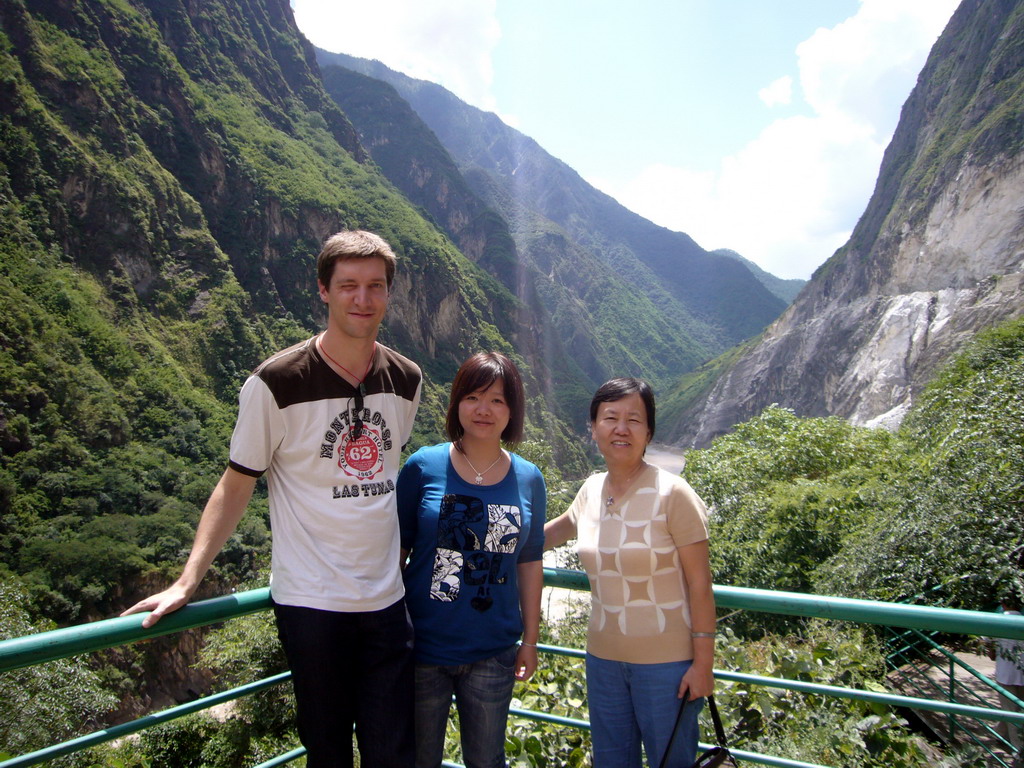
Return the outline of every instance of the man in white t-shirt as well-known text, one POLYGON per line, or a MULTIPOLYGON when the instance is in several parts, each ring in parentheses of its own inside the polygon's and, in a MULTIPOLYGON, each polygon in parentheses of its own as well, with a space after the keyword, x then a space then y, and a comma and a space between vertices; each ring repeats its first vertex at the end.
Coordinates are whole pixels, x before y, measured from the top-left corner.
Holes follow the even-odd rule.
POLYGON ((292 673, 300 738, 306 748, 308 768, 348 768, 353 765, 352 734, 354 725, 362 768, 406 768, 413 763, 413 686, 412 627, 405 605, 400 563, 395 487, 402 447, 409 440, 421 393, 421 371, 414 363, 375 341, 390 295, 397 257, 377 234, 348 230, 328 238, 317 260, 318 293, 328 309, 327 330, 265 360, 243 384, 228 466, 204 508, 191 553, 180 577, 169 588, 134 605, 125 614, 151 610, 142 625, 147 627, 187 603, 218 552, 240 522, 258 478, 266 473, 273 538, 271 592, 279 633, 292 673))
MULTIPOLYGON (((989 655, 995 662, 995 681, 1018 699, 1024 700, 1024 641, 1002 638, 996 638, 990 647, 989 655)), ((1013 745, 1018 754, 1024 744, 1020 727, 1001 721, 998 725, 999 732, 1013 745)), ((1002 605, 1004 614, 1020 616, 1019 603, 1015 598, 1003 598, 1002 605)), ((1010 711, 1020 711, 1021 707, 1000 693, 1001 708, 1010 711)))

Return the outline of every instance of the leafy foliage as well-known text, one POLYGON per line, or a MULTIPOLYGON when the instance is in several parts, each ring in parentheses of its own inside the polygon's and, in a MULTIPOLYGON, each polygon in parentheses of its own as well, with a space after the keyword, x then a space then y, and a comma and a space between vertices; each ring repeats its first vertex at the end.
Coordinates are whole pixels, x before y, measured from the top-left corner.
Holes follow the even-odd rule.
POLYGON ((810 592, 815 568, 837 552, 844 535, 853 528, 874 497, 874 482, 865 482, 867 475, 888 472, 893 437, 887 432, 856 428, 837 418, 801 419, 785 408, 773 407, 719 439, 707 450, 687 453, 686 477, 711 508, 712 564, 716 583, 810 592))
MULTIPOLYGON (((116 698, 105 690, 99 677, 81 659, 65 659, 8 672, 0 676, 0 751, 13 755, 26 753, 75 736, 92 727, 116 704, 116 698)), ((27 593, 9 572, 0 579, 0 641, 54 628, 52 624, 33 622, 23 607, 27 600, 27 593)))
MULTIPOLYGON (((588 768, 592 764, 589 732, 566 726, 510 715, 506 735, 506 752, 510 765, 537 768, 557 768, 561 766, 588 768)), ((588 719, 584 659, 541 653, 537 671, 529 681, 516 684, 512 706, 584 721, 588 719)), ((569 603, 563 616, 557 622, 542 622, 540 642, 573 648, 584 648, 588 615, 583 601, 569 603)), ((448 747, 456 749, 456 741, 448 747)))
MULTIPOLYGON (((287 662, 276 632, 276 627, 272 613, 268 611, 234 620, 211 634, 201 654, 200 660, 203 665, 216 671, 217 686, 222 690, 275 675, 287 670, 287 662)), ((246 725, 250 734, 257 738, 273 737, 282 738, 292 733, 295 719, 294 697, 289 682, 254 693, 239 700, 233 710, 233 717, 246 725)))
POLYGON ((853 427, 837 419, 801 419, 784 409, 772 407, 704 450, 688 453, 686 476, 712 508, 712 561, 717 583, 889 599, 908 598, 938 585, 945 587, 942 599, 957 607, 989 609, 1001 593, 1021 592, 1020 550, 1024 542, 1024 399, 1024 321, 1014 321, 979 336, 971 347, 952 361, 923 394, 897 434, 853 427))
MULTIPOLYGON (((938 752, 910 730, 902 719, 885 706, 719 680, 716 696, 731 746, 790 759, 840 767, 889 766, 910 768, 935 761, 938 752)), ((873 634, 825 622, 811 622, 802 636, 769 635, 755 641, 742 639, 728 628, 731 618, 721 625, 716 649, 716 669, 830 685, 883 690, 884 665, 873 634)), ((511 765, 545 768, 564 765, 590 766, 589 734, 565 727, 512 716, 505 745, 511 765)), ((538 671, 530 682, 518 685, 513 705, 583 720, 588 719, 583 660, 544 654, 538 671)), ((587 611, 576 607, 557 623, 544 628, 544 642, 580 648, 585 642, 587 611)), ((710 740, 710 716, 702 714, 704 741, 710 740)), ((457 749, 457 739, 449 739, 449 750, 457 749)), ((976 765, 964 759, 962 766, 976 765)))
MULTIPOLYGON (((936 752, 922 738, 911 733, 905 721, 884 705, 801 693, 734 682, 718 682, 716 696, 726 732, 730 734, 730 746, 777 756, 841 768, 913 766, 929 764, 936 752)), ((741 640, 726 628, 716 644, 716 668, 828 685, 884 690, 880 682, 883 671, 880 654, 870 634, 819 622, 812 624, 804 637, 769 636, 757 641, 741 640)))
POLYGON ((992 608, 1004 594, 1023 595, 1021 549, 1024 545, 1024 381, 1024 320, 1016 320, 978 336, 974 344, 953 360, 922 395, 899 432, 904 452, 903 471, 889 483, 887 502, 849 536, 840 555, 822 569, 821 585, 853 595, 869 594, 885 599, 908 597, 941 585, 944 599, 952 605, 979 609, 992 608))
MULTIPOLYGON (((66 622, 81 615, 104 614, 140 574, 163 563, 179 564, 191 537, 205 493, 220 469, 230 427, 231 409, 199 388, 183 384, 184 369, 158 344, 140 354, 137 340, 146 336, 136 323, 117 324, 118 309, 88 276, 9 244, 0 266, 0 293, 11 310, 0 319, 0 335, 6 341, 0 352, 0 478, 9 512, 0 523, 0 559, 25 576, 35 600, 51 618, 66 622)), ((266 544, 266 526, 251 530, 250 548, 266 544)))

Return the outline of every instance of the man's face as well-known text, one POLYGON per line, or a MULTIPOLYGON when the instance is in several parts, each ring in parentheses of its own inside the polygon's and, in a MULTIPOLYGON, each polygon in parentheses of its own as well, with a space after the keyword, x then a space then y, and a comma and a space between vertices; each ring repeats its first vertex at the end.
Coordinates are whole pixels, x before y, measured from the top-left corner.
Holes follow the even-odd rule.
POLYGON ((384 260, 375 257, 356 259, 340 260, 335 263, 332 277, 329 286, 318 282, 320 297, 327 304, 329 313, 328 325, 344 336, 353 339, 375 338, 386 310, 389 296, 384 260))

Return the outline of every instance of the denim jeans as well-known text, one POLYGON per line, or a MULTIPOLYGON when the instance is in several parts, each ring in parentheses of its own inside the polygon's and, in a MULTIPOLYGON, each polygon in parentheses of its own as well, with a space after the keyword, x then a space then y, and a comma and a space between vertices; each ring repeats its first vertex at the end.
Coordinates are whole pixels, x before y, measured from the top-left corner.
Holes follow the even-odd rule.
POLYGON ((517 648, 513 646, 492 657, 469 664, 453 666, 417 664, 415 670, 415 692, 416 768, 438 768, 442 762, 446 726, 454 693, 458 713, 463 760, 465 768, 503 768, 507 766, 504 747, 507 718, 514 685, 514 666, 517 648))
MULTIPOLYGON (((612 661, 599 658, 589 653, 585 657, 594 768, 641 768, 641 743, 650 768, 657 768, 671 737, 681 702, 677 695, 681 679, 690 666, 692 661, 645 664, 612 661)), ((701 698, 686 703, 666 766, 673 768, 691 768, 696 756, 698 737, 698 716, 705 700, 701 698)))
POLYGON ((352 732, 354 724, 362 768, 409 768, 414 755, 412 625, 403 599, 381 611, 345 613, 274 604, 278 630, 292 674, 299 736, 307 751, 307 768, 350 768, 353 764, 352 732))

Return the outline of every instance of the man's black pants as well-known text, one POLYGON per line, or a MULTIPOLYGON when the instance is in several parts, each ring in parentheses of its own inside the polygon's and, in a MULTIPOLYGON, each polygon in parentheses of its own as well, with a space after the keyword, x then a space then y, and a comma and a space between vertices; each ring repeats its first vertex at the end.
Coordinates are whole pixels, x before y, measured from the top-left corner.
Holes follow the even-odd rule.
POLYGON ((362 768, 409 768, 414 762, 413 691, 414 687, 413 632, 404 599, 381 611, 346 613, 275 604, 278 632, 293 676, 299 737, 308 751, 307 768, 352 768, 352 732, 354 724, 362 768))

